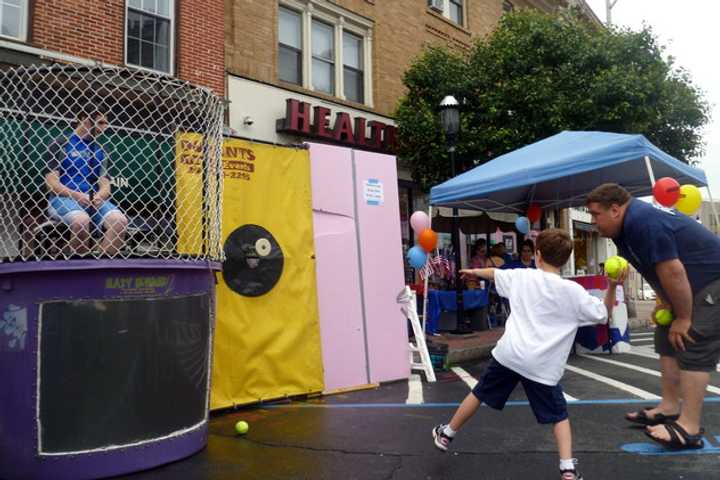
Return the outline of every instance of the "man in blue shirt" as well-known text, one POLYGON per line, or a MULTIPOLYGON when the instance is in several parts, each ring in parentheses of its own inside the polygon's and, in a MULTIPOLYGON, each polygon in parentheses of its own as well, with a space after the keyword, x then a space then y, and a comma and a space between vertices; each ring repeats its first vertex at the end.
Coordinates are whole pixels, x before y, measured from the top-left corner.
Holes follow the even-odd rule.
POLYGON ((91 221, 96 228, 104 228, 105 232, 101 245, 103 252, 112 257, 122 246, 128 222, 126 217, 109 199, 111 195, 111 187, 107 172, 109 168, 109 157, 95 140, 107 127, 108 122, 104 113, 98 111, 90 113, 84 112, 79 115, 76 128, 70 136, 56 139, 49 146, 47 157, 46 184, 49 190, 48 209, 50 216, 68 224, 72 233, 70 246, 74 253, 82 255, 88 253, 91 221))
POLYGON ((693 219, 679 213, 667 211, 633 198, 625 189, 615 184, 603 184, 588 195, 587 205, 601 235, 612 239, 617 247, 620 255, 626 258, 648 282, 663 301, 655 308, 671 308, 675 318, 670 326, 658 326, 655 331, 655 349, 660 356, 662 379, 662 400, 657 407, 629 414, 625 417, 632 422, 646 425, 646 432, 653 440, 672 448, 703 448, 702 431, 700 423, 704 396, 711 372, 715 370, 720 358, 720 239, 693 219))

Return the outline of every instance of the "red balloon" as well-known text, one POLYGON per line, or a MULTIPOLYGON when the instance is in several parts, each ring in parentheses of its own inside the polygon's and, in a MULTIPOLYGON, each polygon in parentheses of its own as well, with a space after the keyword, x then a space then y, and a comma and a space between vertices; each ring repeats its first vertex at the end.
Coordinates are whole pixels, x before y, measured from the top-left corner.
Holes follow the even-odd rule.
POLYGON ((528 209, 527 213, 527 217, 530 221, 531 224, 536 222, 541 219, 542 213, 542 209, 540 206, 536 205, 531 205, 528 209))
POLYGON ((668 177, 663 177, 657 181, 653 187, 653 194, 656 201, 661 205, 667 207, 671 207, 676 204, 680 197, 680 185, 675 179, 668 177))
POLYGON ((431 229, 424 229, 420 234, 418 238, 418 242, 423 249, 428 253, 429 253, 436 248, 438 242, 438 238, 436 233, 431 229))

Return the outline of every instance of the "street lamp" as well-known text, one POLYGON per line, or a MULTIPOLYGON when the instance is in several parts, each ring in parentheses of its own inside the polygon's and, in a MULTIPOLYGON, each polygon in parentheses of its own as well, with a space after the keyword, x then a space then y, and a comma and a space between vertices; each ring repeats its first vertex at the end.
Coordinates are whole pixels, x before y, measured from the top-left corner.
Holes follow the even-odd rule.
MULTIPOLYGON (((455 156, 456 148, 456 142, 460 126, 459 115, 459 103, 454 97, 449 95, 444 98, 440 104, 440 117, 443 130, 445 134, 448 150, 450 156, 451 170, 452 177, 456 176, 456 160, 455 156)), ((453 207, 452 214, 452 228, 451 235, 455 261, 456 314, 457 330, 464 324, 464 310, 463 287, 459 272, 461 265, 460 244, 459 240, 458 219, 458 209, 453 207)))

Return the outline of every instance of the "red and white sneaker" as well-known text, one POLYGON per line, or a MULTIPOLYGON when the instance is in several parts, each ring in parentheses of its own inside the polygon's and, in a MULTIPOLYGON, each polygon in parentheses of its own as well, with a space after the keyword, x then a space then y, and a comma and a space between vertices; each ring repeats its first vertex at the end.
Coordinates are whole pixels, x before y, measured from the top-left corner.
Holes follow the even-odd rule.
POLYGON ((444 433, 444 429, 446 425, 442 424, 433 428, 432 433, 435 447, 444 452, 446 452, 453 438, 448 436, 444 433))
POLYGON ((572 469, 560 469, 561 476, 561 480, 583 480, 583 476, 578 472, 577 467, 577 460, 573 458, 574 468, 572 469))

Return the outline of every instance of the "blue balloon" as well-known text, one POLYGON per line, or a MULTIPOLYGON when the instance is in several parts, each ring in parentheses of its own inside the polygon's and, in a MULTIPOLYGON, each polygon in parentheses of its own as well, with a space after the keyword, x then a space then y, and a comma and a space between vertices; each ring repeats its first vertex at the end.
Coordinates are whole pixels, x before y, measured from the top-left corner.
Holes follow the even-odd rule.
POLYGON ((408 250, 407 255, 407 259, 410 265, 414 268, 419 268, 423 267, 426 263, 427 259, 427 255, 421 247, 418 246, 414 246, 408 250))
POLYGON ((528 218, 523 216, 521 216, 517 218, 515 223, 516 229, 520 232, 524 234, 528 233, 530 229, 530 223, 528 218))

